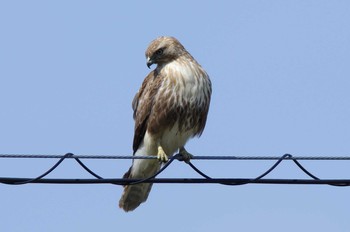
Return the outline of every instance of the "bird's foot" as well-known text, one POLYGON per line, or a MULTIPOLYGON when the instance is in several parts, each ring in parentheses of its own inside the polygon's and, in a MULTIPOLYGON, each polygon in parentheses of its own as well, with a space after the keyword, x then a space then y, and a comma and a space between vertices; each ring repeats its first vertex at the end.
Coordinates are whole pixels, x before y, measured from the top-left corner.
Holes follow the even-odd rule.
POLYGON ((187 163, 188 163, 191 161, 189 160, 193 158, 193 155, 187 151, 184 147, 183 147, 179 149, 179 154, 182 156, 182 160, 186 162, 187 163))
POLYGON ((160 162, 164 162, 164 163, 168 161, 168 157, 161 146, 158 146, 158 150, 157 157, 160 162))

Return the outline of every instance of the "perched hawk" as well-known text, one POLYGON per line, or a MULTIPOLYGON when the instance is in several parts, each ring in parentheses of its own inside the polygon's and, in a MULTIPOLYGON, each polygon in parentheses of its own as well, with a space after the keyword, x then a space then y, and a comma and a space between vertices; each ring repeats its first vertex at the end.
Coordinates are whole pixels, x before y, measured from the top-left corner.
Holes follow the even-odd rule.
MULTIPOLYGON (((134 111, 135 127, 133 145, 134 156, 157 156, 159 160, 138 159, 134 159, 132 165, 123 178, 146 178, 156 173, 160 168, 162 162, 166 162, 168 158, 178 151, 185 157, 190 158, 191 154, 186 151, 184 147, 188 139, 192 137, 201 135, 205 127, 211 96, 211 82, 208 75, 205 71, 176 38, 163 36, 156 39, 150 44, 146 51, 147 65, 149 68, 153 63, 158 65, 144 80, 140 89, 136 94, 132 103, 132 107, 134 111)), ((141 184, 125 186, 123 194, 119 202, 119 207, 126 211, 133 210, 146 200, 152 187, 152 183, 143 183, 141 184)))

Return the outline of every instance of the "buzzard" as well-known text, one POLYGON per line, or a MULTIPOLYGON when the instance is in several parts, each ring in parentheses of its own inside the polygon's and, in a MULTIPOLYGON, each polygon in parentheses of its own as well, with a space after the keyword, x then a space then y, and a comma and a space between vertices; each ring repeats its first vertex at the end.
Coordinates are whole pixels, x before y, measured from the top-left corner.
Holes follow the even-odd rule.
MULTIPOLYGON (((159 159, 134 159, 132 165, 128 171, 124 174, 124 178, 146 178, 151 176, 157 172, 160 168, 162 163, 167 161, 169 157, 178 151, 187 159, 191 159, 191 154, 186 151, 184 147, 189 138, 201 135, 205 126, 210 103, 211 93, 211 82, 207 73, 176 38, 163 36, 152 41, 146 51, 147 66, 149 67, 153 64, 157 64, 156 68, 150 72, 143 82, 141 87, 133 99, 132 106, 134 113, 133 115, 135 122, 133 145, 133 154, 136 156, 157 156, 159 159)), ((119 202, 119 207, 126 211, 132 211, 142 203, 146 201, 152 186, 151 182, 142 184, 130 185, 124 186, 124 191, 119 202)))

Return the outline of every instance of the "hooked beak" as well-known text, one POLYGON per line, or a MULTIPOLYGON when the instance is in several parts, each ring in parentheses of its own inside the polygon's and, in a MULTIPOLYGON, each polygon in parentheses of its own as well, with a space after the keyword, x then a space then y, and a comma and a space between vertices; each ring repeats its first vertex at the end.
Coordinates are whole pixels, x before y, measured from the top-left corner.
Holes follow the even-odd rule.
POLYGON ((147 67, 150 68, 153 63, 154 65, 154 61, 150 58, 148 56, 147 61, 147 67))

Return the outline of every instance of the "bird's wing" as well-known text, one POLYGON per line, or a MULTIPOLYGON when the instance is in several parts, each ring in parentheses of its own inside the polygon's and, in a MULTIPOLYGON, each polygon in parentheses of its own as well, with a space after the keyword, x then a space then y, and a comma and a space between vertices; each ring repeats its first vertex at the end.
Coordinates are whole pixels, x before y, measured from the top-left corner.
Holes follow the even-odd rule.
POLYGON ((154 102, 155 97, 161 84, 162 79, 153 70, 144 80, 142 85, 140 89, 136 94, 134 98, 132 103, 132 107, 134 111, 134 116, 135 124, 133 144, 133 151, 135 155, 135 153, 141 144, 146 132, 148 124, 148 120, 153 108, 154 102))

